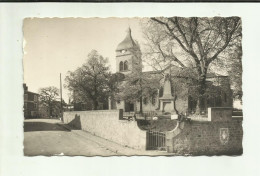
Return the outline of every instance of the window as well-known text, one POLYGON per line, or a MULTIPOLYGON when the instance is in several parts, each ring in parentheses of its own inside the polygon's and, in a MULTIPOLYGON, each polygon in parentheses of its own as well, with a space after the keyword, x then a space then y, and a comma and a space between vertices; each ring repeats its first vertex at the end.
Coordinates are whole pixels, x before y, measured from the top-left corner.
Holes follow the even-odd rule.
POLYGON ((156 101, 156 98, 154 97, 152 97, 152 105, 155 105, 156 101))
POLYGON ((119 71, 123 71, 124 68, 122 60, 119 65, 119 71))
POLYGON ((28 94, 24 94, 24 100, 27 101, 28 99, 28 94))
POLYGON ((224 101, 227 102, 227 95, 228 94, 224 93, 224 101))
POLYGON ((37 103, 34 103, 34 109, 37 109, 37 103))
POLYGON ((125 61, 124 64, 124 69, 125 71, 128 70, 128 61, 125 61))
POLYGON ((34 95, 34 101, 37 101, 38 97, 37 99, 37 95, 34 95))
POLYGON ((33 118, 36 114, 36 112, 35 111, 31 111, 31 115, 33 118))

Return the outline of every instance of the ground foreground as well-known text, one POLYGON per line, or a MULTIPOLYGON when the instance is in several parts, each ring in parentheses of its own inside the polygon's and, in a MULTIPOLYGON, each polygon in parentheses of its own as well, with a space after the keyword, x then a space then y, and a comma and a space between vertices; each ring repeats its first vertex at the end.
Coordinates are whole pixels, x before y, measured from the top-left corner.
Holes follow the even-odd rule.
POLYGON ((105 156, 128 155, 126 156, 135 155, 148 155, 152 156, 165 155, 169 155, 168 153, 159 151, 141 151, 122 146, 113 142, 104 139, 93 135, 87 132, 80 130, 72 130, 67 126, 61 123, 61 121, 53 119, 30 119, 24 121, 24 156, 35 156, 39 155, 50 156, 56 155, 77 156, 105 156))

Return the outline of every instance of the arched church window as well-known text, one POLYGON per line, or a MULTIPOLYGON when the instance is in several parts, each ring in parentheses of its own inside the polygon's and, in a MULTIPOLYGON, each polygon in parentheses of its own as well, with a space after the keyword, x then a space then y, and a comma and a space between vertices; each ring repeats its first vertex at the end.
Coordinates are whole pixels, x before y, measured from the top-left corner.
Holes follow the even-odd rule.
POLYGON ((152 105, 155 105, 156 101, 156 100, 155 96, 152 96, 152 105))
POLYGON ((121 71, 123 71, 124 67, 123 65, 124 65, 122 61, 121 61, 119 65, 120 68, 118 69, 121 71))
POLYGON ((227 95, 228 94, 224 93, 224 101, 227 102, 227 95))
POLYGON ((125 61, 124 64, 124 70, 128 70, 128 61, 125 61))

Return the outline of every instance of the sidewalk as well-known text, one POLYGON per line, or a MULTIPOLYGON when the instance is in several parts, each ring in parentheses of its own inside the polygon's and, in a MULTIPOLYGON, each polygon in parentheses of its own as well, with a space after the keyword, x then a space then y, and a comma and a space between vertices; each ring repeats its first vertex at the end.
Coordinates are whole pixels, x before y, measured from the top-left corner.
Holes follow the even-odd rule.
POLYGON ((67 129, 71 131, 71 132, 80 136, 90 141, 94 142, 112 152, 116 155, 131 156, 135 155, 142 156, 174 156, 174 153, 168 153, 165 151, 153 151, 151 150, 147 151, 143 151, 127 147, 125 147, 121 145, 116 143, 94 135, 88 132, 81 130, 75 130, 71 128, 71 127, 67 125, 62 123, 58 123, 58 125, 62 126, 67 129))

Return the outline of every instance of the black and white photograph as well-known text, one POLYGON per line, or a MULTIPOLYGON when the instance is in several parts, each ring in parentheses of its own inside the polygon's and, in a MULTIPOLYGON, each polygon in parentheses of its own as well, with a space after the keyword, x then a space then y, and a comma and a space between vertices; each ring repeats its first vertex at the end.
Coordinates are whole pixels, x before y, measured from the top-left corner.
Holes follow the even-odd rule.
POLYGON ((102 18, 40 18, 32 17, 23 19, 23 75, 24 103, 23 107, 24 123, 24 156, 172 156, 243 156, 243 121, 242 60, 243 56, 242 39, 242 20, 240 16, 191 17, 171 16, 173 17, 155 16, 156 17, 102 18))
POLYGON ((0 3, 0 10, 0 176, 74 176, 167 176, 171 175, 184 176, 260 176, 259 164, 260 162, 259 119, 260 62, 259 58, 260 24, 258 19, 260 4, 254 3, 161 3, 130 2, 108 3, 53 3, 0 3))

